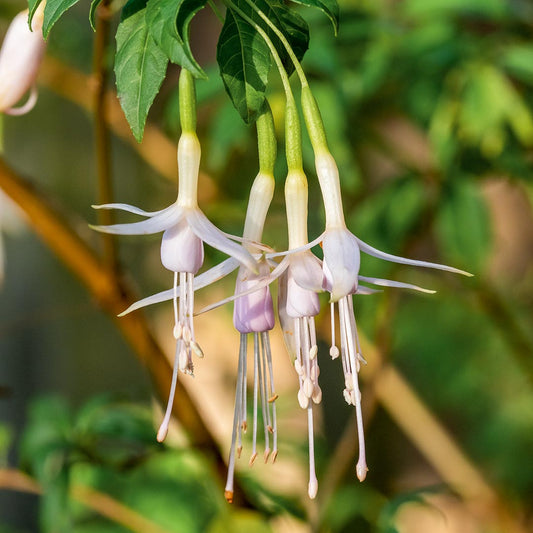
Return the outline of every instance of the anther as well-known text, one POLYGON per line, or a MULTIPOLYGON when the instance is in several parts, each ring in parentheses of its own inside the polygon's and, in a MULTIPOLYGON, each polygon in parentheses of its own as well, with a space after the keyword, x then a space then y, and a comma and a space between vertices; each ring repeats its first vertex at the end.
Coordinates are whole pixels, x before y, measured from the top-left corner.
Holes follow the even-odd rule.
POLYGON ((272 403, 276 401, 277 400, 279 396, 278 394, 275 394, 268 399, 268 403, 272 403))
POLYGON ((194 341, 191 341, 190 346, 191 349, 199 359, 204 357, 204 354, 198 343, 194 341))
POLYGON ((251 456, 249 461, 249 465, 250 467, 253 466, 254 463, 257 456, 257 454, 255 451, 251 456))
POLYGON ((317 355, 318 351, 318 347, 317 345, 313 345, 310 350, 309 353, 309 357, 312 361, 317 355))
POLYGON ((309 403, 309 398, 307 397, 302 389, 301 388, 298 392, 298 396, 297 394, 299 404, 302 409, 306 409, 308 407, 309 403))

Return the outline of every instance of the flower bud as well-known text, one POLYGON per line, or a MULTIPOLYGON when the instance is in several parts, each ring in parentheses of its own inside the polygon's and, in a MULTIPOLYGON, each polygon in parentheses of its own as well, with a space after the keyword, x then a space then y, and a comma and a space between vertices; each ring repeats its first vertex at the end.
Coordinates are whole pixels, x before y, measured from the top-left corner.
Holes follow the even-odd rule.
POLYGON ((23 11, 16 16, 9 27, 0 50, 0 112, 16 115, 28 112, 34 106, 36 99, 36 93, 32 94, 27 103, 19 108, 13 108, 24 95, 35 84, 39 69, 46 45, 42 35, 42 30, 44 6, 44 1, 41 5, 37 10, 33 18, 31 32, 28 26, 28 10, 23 11))

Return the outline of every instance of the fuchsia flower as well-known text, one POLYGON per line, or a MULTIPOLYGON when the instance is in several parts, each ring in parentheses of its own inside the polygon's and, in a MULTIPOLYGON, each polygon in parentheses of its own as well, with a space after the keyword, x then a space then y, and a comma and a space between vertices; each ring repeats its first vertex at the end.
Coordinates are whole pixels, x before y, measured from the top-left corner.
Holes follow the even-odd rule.
POLYGON ((235 459, 240 457, 242 449, 242 432, 247 430, 247 362, 248 336, 253 335, 254 364, 252 450, 249 465, 253 465, 257 455, 258 410, 260 401, 261 407, 265 445, 264 458, 265 464, 271 456, 273 463, 278 455, 277 442, 277 421, 275 401, 277 397, 274 386, 272 356, 268 331, 272 329, 275 323, 273 305, 269 287, 265 285, 255 291, 254 289, 271 270, 264 258, 259 261, 259 274, 255 275, 246 269, 241 267, 238 273, 235 294, 244 294, 234 301, 234 326, 240 334, 240 345, 233 426, 225 495, 228 502, 233 502, 235 459), (272 449, 269 447, 272 435, 272 449))
POLYGON ((165 291, 165 298, 161 301, 160 294, 145 299, 126 310, 123 315, 142 306, 169 299, 174 301, 174 334, 176 341, 175 360, 171 388, 166 412, 157 437, 160 442, 165 439, 168 429, 175 391, 178 370, 193 375, 193 367, 192 354, 203 358, 203 353, 195 338, 193 321, 195 278, 204 261, 203 242, 233 257, 211 272, 210 276, 219 277, 234 269, 239 262, 251 271, 257 271, 256 261, 246 249, 231 240, 210 222, 199 208, 197 202, 197 185, 201 150, 197 135, 192 132, 184 132, 181 137, 178 146, 179 192, 176 202, 163 210, 155 212, 147 212, 135 207, 124 204, 108 204, 94 207, 98 209, 117 209, 144 216, 146 220, 139 222, 106 226, 92 226, 97 230, 106 233, 128 235, 163 233, 161 248, 161 260, 164 267, 174 272, 174 287, 169 291, 165 291))
POLYGON ((21 115, 30 111, 34 106, 37 100, 37 91, 35 87, 36 80, 46 45, 42 35, 42 28, 45 2, 41 2, 33 17, 31 31, 28 25, 28 10, 20 12, 13 20, 9 27, 0 50, 0 112, 12 115, 21 115), (19 107, 14 107, 28 91, 31 91, 27 102, 19 107))

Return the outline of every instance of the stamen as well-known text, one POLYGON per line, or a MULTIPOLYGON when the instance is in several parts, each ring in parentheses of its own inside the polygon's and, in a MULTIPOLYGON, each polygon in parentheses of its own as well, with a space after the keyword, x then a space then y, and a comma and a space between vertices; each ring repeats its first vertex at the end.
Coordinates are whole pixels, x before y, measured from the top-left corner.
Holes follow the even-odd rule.
POLYGON ((339 355, 339 350, 336 345, 336 341, 335 334, 336 334, 335 327, 335 311, 334 302, 331 302, 330 305, 331 330, 331 340, 330 355, 332 359, 336 359, 339 355))
POLYGON ((351 372, 353 389, 352 400, 355 404, 358 435, 359 447, 359 457, 356 469, 357 475, 360 481, 364 480, 366 476, 367 468, 365 456, 365 447, 363 421, 361 403, 361 394, 359 389, 355 355, 358 351, 353 343, 358 341, 354 314, 353 313, 353 302, 350 306, 349 297, 344 297, 339 302, 340 312, 343 318, 346 329, 346 334, 348 345, 348 359, 347 363, 351 368, 351 372))
POLYGON ((257 456, 257 415, 258 405, 259 383, 259 373, 258 369, 259 365, 259 351, 258 346, 256 341, 256 337, 254 334, 254 383, 253 406, 253 425, 252 448, 252 455, 250 459, 250 466, 252 466, 254 461, 257 456))
MULTIPOLYGON (((225 488, 225 498, 229 503, 233 503, 234 485, 235 456, 237 435, 240 424, 240 418, 242 399, 242 380, 246 378, 243 373, 243 362, 246 358, 246 338, 242 338, 247 336, 241 334, 241 344, 239 353, 238 370, 236 386, 236 391, 234 411, 234 416, 232 434, 232 439, 229 458, 227 480, 225 488)), ((237 447, 237 456, 240 457, 242 446, 237 447)))
POLYGON ((308 494, 310 499, 314 499, 316 497, 318 489, 318 481, 316 475, 315 468, 314 445, 314 438, 313 415, 312 407, 307 408, 308 420, 308 428, 309 450, 309 475, 308 494))
MULTIPOLYGON (((176 334, 176 329, 179 325, 178 314, 178 273, 174 271, 173 293, 173 303, 174 315, 175 331, 175 335, 176 339, 180 336, 176 334)), ((180 334, 181 332, 181 326, 180 328, 180 334)))
POLYGON ((273 372, 272 357, 270 342, 268 332, 262 332, 262 341, 265 349, 269 375, 269 388, 268 392, 269 396, 268 401, 271 405, 272 411, 272 431, 273 437, 272 462, 274 462, 278 454, 277 443, 277 417, 275 401, 279 396, 275 393, 273 372))
POLYGON ((167 406, 164 418, 161 424, 157 434, 157 441, 162 442, 164 441, 168 432, 168 427, 172 410, 177 380, 178 368, 178 362, 181 342, 179 340, 176 346, 175 359, 173 369, 171 384, 167 406))
POLYGON ((270 452, 270 445, 269 447, 270 440, 268 428, 270 424, 269 417, 269 411, 267 407, 268 405, 266 401, 267 396, 264 372, 264 356, 262 348, 259 344, 259 335, 256 331, 254 334, 254 351, 257 350, 259 355, 258 366, 259 387, 264 435, 265 447, 265 454, 268 450, 268 455, 270 452))

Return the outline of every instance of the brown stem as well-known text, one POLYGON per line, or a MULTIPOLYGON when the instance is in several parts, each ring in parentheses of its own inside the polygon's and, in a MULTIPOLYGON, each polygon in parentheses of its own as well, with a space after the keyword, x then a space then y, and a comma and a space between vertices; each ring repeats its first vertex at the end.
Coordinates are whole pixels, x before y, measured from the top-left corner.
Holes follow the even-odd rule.
MULTIPOLYGON (((71 487, 70 496, 75 500, 79 502, 103 516, 115 522, 136 533, 168 533, 167 530, 147 519, 136 511, 133 510, 109 495, 84 485, 76 484, 71 487)), ((41 494, 42 490, 39 484, 32 478, 23 472, 13 469, 0 469, 0 488, 10 490, 34 494, 41 494)))
MULTIPOLYGON (((94 132, 98 187, 98 204, 112 203, 113 199, 111 168, 111 140, 106 121, 107 112, 106 95, 108 77, 108 67, 106 59, 106 54, 109 43, 109 0, 103 0, 96 9, 96 26, 93 53, 94 108, 94 132)), ((102 233, 103 251, 104 262, 109 270, 118 276, 119 268, 114 235, 102 233)), ((99 210, 98 215, 100 225, 109 225, 114 223, 114 212, 110 210, 99 210)))
MULTIPOLYGON (((116 325, 141 361, 148 369, 160 399, 165 403, 170 387, 172 369, 161 347, 151 333, 147 322, 141 313, 135 312, 118 319, 116 315, 135 302, 131 292, 122 280, 117 280, 104 266, 86 244, 49 206, 41 195, 11 169, 0 158, 0 187, 25 213, 32 228, 63 263, 74 273, 105 312, 113 318, 116 325)), ((222 485, 225 481, 226 466, 214 437, 182 384, 178 380, 173 413, 188 434, 192 445, 199 447, 215 458, 219 479, 222 485)), ((247 505, 245 497, 239 489, 242 499, 240 503, 247 505)))

